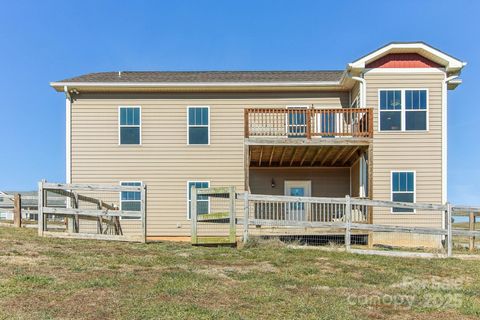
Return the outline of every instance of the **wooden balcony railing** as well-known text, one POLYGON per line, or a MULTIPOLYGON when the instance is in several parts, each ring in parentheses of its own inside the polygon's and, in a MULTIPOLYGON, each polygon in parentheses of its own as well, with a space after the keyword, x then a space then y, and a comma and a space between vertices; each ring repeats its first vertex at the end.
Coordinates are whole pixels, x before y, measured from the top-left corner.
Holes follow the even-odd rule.
POLYGON ((304 138, 309 139, 313 137, 372 137, 373 133, 373 113, 371 108, 354 108, 320 109, 294 108, 289 109, 283 108, 247 108, 245 111, 245 137, 281 137, 304 138))

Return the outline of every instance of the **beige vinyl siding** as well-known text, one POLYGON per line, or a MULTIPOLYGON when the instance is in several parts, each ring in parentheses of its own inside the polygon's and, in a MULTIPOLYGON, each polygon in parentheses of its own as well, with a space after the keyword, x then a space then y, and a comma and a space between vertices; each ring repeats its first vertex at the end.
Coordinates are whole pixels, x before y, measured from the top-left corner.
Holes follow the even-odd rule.
POLYGON ((280 195, 285 195, 284 183, 288 180, 311 180, 312 196, 325 197, 343 197, 350 194, 350 168, 255 168, 251 168, 249 177, 251 192, 257 194, 280 195), (275 188, 271 187, 272 178, 275 183, 275 188))
MULTIPOLYGON (((373 168, 373 198, 377 200, 391 200, 391 170, 414 170, 416 174, 416 202, 442 203, 442 82, 445 74, 441 72, 429 73, 413 72, 395 73, 387 73, 368 73, 364 76, 367 81, 367 105, 374 108, 373 168), (378 132, 378 108, 379 104, 378 93, 379 89, 390 89, 428 88, 428 132, 378 132)), ((374 215, 374 223, 400 223, 405 225, 428 226, 440 227, 442 223, 440 212, 424 212, 418 211, 414 214, 393 214, 388 210, 375 210, 374 215)))
MULTIPOLYGON (((187 218, 187 181, 210 181, 211 187, 232 185, 242 192, 244 187, 244 145, 243 108, 248 107, 284 107, 288 105, 314 104, 319 107, 348 107, 349 92, 319 92, 320 93, 270 94, 253 93, 237 94, 142 94, 94 94, 78 96, 72 105, 72 166, 71 171, 73 183, 118 183, 122 181, 141 181, 147 185, 147 236, 188 236, 190 232, 190 222, 187 218), (118 106, 141 106, 141 146, 118 145, 118 106), (187 145, 187 106, 210 106, 210 145, 187 145)), ((130 221, 122 223, 128 232, 136 229, 130 221)))
MULTIPOLYGON (((350 99, 350 105, 354 102, 357 97, 359 97, 360 91, 360 85, 358 81, 356 81, 356 82, 352 88, 351 90, 350 99)), ((360 107, 360 102, 358 99, 357 108, 360 107)))

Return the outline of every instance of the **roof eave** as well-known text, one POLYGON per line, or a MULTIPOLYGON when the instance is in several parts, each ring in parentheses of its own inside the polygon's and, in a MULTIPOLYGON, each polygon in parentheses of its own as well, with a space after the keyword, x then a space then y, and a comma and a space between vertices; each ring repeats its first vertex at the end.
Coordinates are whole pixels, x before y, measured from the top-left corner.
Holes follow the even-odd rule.
POLYGON ((212 82, 170 83, 146 82, 125 82, 121 83, 111 82, 53 82, 49 83, 57 92, 63 92, 65 87, 72 88, 96 88, 100 87, 105 88, 181 88, 217 88, 242 87, 249 88, 288 87, 342 87, 342 84, 344 77, 339 81, 323 81, 289 82, 212 82))

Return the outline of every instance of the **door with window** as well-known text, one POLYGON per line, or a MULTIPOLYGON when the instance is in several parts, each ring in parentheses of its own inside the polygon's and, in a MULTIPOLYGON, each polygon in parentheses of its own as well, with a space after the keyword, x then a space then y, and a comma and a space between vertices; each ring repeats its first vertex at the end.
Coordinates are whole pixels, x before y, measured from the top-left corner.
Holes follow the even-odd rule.
POLYGON ((308 106, 287 106, 287 117, 286 121, 287 125, 287 133, 288 137, 296 137, 303 138, 307 136, 307 114, 308 106))
MULTIPOLYGON (((300 181, 285 181, 285 195, 289 196, 302 197, 311 197, 311 180, 302 180, 300 181)), ((308 214, 308 207, 305 203, 299 202, 293 202, 288 204, 286 215, 286 220, 295 221, 305 221, 308 214)))

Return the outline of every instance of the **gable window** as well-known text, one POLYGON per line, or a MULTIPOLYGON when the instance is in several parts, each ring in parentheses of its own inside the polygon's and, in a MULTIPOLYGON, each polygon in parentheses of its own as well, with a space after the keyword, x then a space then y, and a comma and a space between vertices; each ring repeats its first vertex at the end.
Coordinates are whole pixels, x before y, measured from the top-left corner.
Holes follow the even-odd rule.
POLYGON ((427 124, 428 120, 427 111, 427 97, 428 93, 426 89, 418 90, 404 89, 400 90, 379 90, 379 131, 423 131, 427 130, 427 124))
POLYGON ((397 130, 401 130, 402 106, 401 91, 397 90, 382 90, 380 93, 380 130, 383 131, 397 130))
MULTIPOLYGON (((395 171, 391 173, 391 197, 392 201, 401 202, 415 202, 415 172, 411 171, 395 171)), ((392 208, 392 213, 413 212, 415 211, 413 209, 405 208, 396 208, 392 208)))
MULTIPOLYGON (((188 193, 187 196, 188 215, 188 219, 191 219, 191 192, 193 185, 197 189, 205 188, 209 188, 209 182, 207 181, 188 181, 187 184, 188 193)), ((197 214, 208 214, 209 212, 209 201, 208 196, 204 195, 198 195, 197 198, 197 214)))
MULTIPOLYGON (((121 210, 130 211, 141 211, 141 191, 121 191, 121 210)), ((142 182, 121 182, 121 186, 142 186, 142 182)), ((122 219, 126 219, 135 220, 141 218, 131 217, 122 217, 122 219)))
POLYGON ((209 145, 209 107, 188 107, 188 145, 209 145))
POLYGON ((426 90, 405 90, 405 130, 426 130, 427 116, 427 94, 426 90))
POLYGON ((141 114, 140 107, 119 107, 119 143, 122 145, 137 145, 141 144, 141 114))

